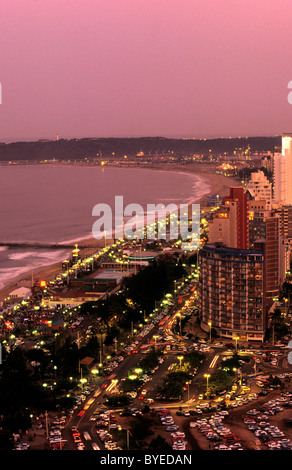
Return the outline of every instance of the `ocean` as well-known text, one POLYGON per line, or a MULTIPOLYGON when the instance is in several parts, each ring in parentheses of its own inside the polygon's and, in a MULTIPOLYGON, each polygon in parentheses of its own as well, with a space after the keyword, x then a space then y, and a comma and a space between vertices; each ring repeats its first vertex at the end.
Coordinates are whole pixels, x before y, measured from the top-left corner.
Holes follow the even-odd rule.
POLYGON ((95 219, 92 215, 92 209, 96 204, 104 203, 114 208, 115 196, 123 196, 125 205, 136 202, 146 208, 147 204, 158 203, 168 204, 172 202, 177 204, 190 203, 197 200, 209 191, 209 186, 203 179, 196 175, 184 172, 131 168, 77 166, 40 164, 41 165, 18 165, 0 166, 0 244, 0 288, 6 286, 22 273, 65 259, 68 253, 66 249, 30 247, 25 248, 5 246, 8 242, 32 242, 44 244, 56 244, 91 237, 93 223, 95 219))

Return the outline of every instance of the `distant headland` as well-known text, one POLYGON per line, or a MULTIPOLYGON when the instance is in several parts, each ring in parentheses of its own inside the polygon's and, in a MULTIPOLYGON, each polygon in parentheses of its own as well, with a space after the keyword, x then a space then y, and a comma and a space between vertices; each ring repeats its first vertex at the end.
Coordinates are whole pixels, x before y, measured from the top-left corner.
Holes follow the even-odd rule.
POLYGON ((79 138, 69 139, 57 138, 56 140, 42 139, 31 141, 0 143, 0 162, 37 162, 51 160, 57 160, 92 159, 133 157, 142 158, 173 154, 177 157, 194 154, 209 155, 217 155, 224 154, 231 155, 239 149, 243 151, 249 150, 250 154, 276 151, 281 148, 281 136, 273 136, 269 137, 236 137, 208 139, 202 139, 182 138, 178 139, 161 137, 109 138, 79 138))

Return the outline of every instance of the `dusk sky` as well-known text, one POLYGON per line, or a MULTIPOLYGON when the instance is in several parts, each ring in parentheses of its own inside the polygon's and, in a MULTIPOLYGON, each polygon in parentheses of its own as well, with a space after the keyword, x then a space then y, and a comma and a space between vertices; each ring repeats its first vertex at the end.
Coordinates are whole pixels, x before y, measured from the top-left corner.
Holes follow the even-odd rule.
POLYGON ((22 140, 62 137, 130 137, 147 136, 188 137, 269 136, 292 131, 292 105, 288 104, 288 83, 292 78, 292 0, 1 0, 0 31, 0 80, 2 87, 2 103, 0 107, 0 141, 22 140))

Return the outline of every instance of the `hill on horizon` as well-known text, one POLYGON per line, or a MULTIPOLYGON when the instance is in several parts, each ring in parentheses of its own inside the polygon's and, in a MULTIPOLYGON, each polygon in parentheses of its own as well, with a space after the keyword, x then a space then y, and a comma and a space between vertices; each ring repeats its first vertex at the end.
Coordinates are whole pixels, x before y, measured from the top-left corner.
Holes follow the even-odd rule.
POLYGON ((131 157, 135 156, 142 151, 146 157, 148 154, 153 156, 167 154, 173 152, 174 155, 179 156, 195 154, 227 154, 232 155, 234 151, 242 149, 243 151, 249 147, 251 154, 266 152, 273 152, 281 147, 281 136, 273 136, 269 137, 246 137, 226 138, 204 139, 177 139, 161 137, 112 138, 84 138, 49 140, 43 139, 35 141, 21 142, 0 143, 0 161, 40 161, 54 159, 64 160, 73 159, 96 158, 101 155, 106 158, 113 157, 118 158, 126 155, 131 157))

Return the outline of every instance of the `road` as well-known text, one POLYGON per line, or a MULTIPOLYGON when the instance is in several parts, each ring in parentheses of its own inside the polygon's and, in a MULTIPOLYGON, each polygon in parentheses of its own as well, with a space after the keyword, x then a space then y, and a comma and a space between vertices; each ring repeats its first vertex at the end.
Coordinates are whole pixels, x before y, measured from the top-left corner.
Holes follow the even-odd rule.
MULTIPOLYGON (((167 313, 167 319, 162 327, 158 324, 154 325, 146 336, 138 342, 137 347, 138 353, 127 355, 110 376, 103 378, 94 392, 89 395, 86 401, 76 413, 71 417, 62 434, 67 442, 64 449, 76 449, 76 445, 73 440, 72 436, 71 427, 76 426, 83 437, 85 431, 90 434, 91 440, 82 439, 85 446, 85 450, 92 450, 92 441, 97 441, 97 437, 94 421, 89 420, 96 409, 107 409, 103 404, 105 394, 109 393, 119 386, 121 380, 128 376, 128 372, 137 366, 143 355, 141 351, 141 347, 150 344, 160 347, 159 343, 154 342, 153 338, 157 333, 162 334, 172 335, 178 345, 182 348, 193 343, 190 341, 180 337, 178 334, 174 334, 172 330, 178 311, 182 307, 175 303, 167 313)), ((199 396, 206 391, 207 385, 205 374, 213 374, 217 369, 221 363, 223 357, 227 354, 233 354, 223 346, 216 347, 213 343, 206 354, 206 358, 195 377, 192 381, 181 402, 175 402, 151 405, 151 407, 163 406, 177 411, 180 407, 191 407, 200 402, 199 396)), ((250 351, 251 357, 251 362, 243 366, 242 370, 242 374, 249 375, 253 373, 261 367, 263 373, 274 374, 282 372, 283 370, 291 372, 291 368, 283 356, 278 357, 276 366, 269 363, 264 362, 256 350, 250 351)), ((147 382, 143 387, 147 392, 146 397, 155 399, 156 391, 158 387, 162 384, 163 379, 172 363, 177 361, 177 356, 182 352, 177 350, 175 351, 167 351, 165 355, 165 359, 158 369, 151 377, 151 381, 147 382)), ((135 398, 133 405, 140 408, 144 401, 135 398)), ((191 448, 196 449, 196 442, 190 434, 191 448)), ((164 348, 167 343, 163 343, 164 348)))

